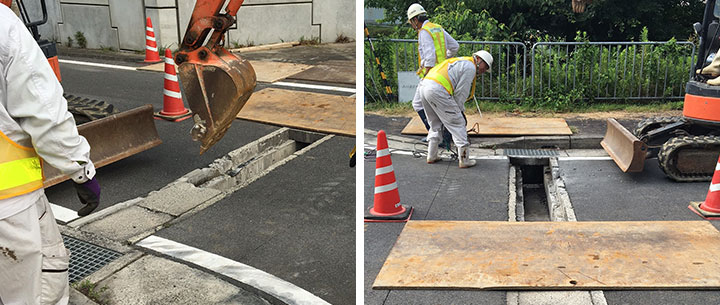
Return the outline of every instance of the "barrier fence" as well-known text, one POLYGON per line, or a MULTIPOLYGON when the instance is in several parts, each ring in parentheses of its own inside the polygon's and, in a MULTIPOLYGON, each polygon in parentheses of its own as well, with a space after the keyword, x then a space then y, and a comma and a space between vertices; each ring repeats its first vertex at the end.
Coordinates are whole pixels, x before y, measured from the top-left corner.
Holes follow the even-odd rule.
MULTIPOLYGON (((526 46, 519 42, 473 41, 458 41, 460 48, 456 56, 469 56, 475 51, 483 49, 491 53, 495 59, 492 68, 477 80, 476 95, 479 99, 494 100, 522 100, 531 97, 535 99, 555 96, 559 94, 569 94, 579 99, 588 100, 658 100, 683 99, 685 84, 691 76, 694 63, 695 45, 689 42, 540 42, 533 45, 529 53, 526 46)), ((398 87, 397 72, 418 70, 417 40, 398 39, 374 40, 375 49, 394 88, 398 87)), ((366 93, 373 99, 383 98, 382 93, 372 88, 379 77, 379 73, 367 51, 365 55, 366 93)))

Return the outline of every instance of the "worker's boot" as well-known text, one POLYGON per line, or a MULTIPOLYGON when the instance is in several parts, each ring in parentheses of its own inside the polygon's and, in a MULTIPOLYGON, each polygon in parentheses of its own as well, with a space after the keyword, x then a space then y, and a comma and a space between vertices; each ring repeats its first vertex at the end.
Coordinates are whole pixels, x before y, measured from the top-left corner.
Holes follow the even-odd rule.
POLYGON ((469 145, 466 145, 458 148, 459 158, 459 167, 462 168, 468 168, 476 165, 476 161, 469 158, 469 145))
MULTIPOLYGON (((711 64, 701 69, 696 70, 697 74, 701 74, 709 76, 714 77, 720 76, 720 58, 720 54, 716 54, 711 63, 711 64)), ((716 84, 712 84, 710 85, 714 85, 716 84)))
POLYGON ((712 79, 707 80, 706 84, 716 86, 720 85, 720 76, 719 76, 712 79))
POLYGON ((440 160, 442 160, 441 159, 438 154, 438 141, 436 140, 430 140, 429 139, 428 144, 427 163, 429 164, 434 163, 440 160))

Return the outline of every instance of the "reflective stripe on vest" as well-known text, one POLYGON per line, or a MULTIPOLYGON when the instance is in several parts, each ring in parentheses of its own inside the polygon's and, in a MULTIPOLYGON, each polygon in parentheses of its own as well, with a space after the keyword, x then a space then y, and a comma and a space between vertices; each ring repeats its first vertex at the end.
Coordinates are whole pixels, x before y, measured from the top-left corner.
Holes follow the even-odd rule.
MULTIPOLYGON (((450 80, 448 73, 448 68, 449 64, 462 60, 467 60, 474 64, 472 57, 454 57, 446 60, 438 65, 434 67, 430 70, 425 78, 432 80, 443 86, 450 95, 454 95, 454 88, 450 80)), ((474 96, 476 81, 476 77, 474 77, 470 95, 469 95, 468 99, 474 96)))
MULTIPOLYGON (((433 39, 433 43, 435 51, 436 59, 434 63, 433 62, 434 66, 442 62, 446 59, 446 47, 444 33, 443 29, 441 26, 428 22, 420 29, 429 33, 433 39)), ((421 78, 425 76, 423 74, 424 69, 422 69, 421 62, 420 54, 418 51, 418 64, 421 69, 420 76, 421 78)), ((418 32, 418 40, 419 38, 420 32, 418 32)))
POLYGON ((4 133, 0 132, 0 199, 8 198, 28 193, 43 187, 43 179, 42 164, 41 160, 33 148, 24 147, 16 143, 7 137, 4 133))

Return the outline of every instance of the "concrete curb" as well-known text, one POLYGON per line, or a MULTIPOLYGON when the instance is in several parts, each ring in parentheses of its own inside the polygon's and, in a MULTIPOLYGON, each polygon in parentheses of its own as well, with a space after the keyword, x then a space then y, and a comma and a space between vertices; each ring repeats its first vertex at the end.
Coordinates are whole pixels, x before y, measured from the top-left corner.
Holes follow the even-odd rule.
MULTIPOLYGON (((474 136, 470 138, 472 142, 477 142, 470 145, 471 148, 492 149, 504 149, 508 148, 527 149, 540 149, 544 148, 567 149, 601 149, 601 143, 603 136, 593 135, 579 135, 577 136, 526 136, 507 138, 481 137, 474 136)), ((413 143, 418 141, 417 139, 408 137, 401 135, 387 135, 388 139, 408 143, 413 143)), ((364 129, 364 133, 369 135, 376 136, 378 131, 370 129, 364 129)))

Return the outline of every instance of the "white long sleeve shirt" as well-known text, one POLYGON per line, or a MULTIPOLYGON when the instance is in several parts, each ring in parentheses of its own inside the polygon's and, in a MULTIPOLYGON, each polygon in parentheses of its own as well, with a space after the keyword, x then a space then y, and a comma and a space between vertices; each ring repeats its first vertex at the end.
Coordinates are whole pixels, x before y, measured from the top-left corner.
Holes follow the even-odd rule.
MULTIPOLYGON (((427 31, 422 30, 419 32, 418 45, 418 50, 420 55, 421 61, 420 63, 421 67, 435 67, 436 57, 435 49, 432 37, 427 31)), ((446 58, 449 58, 455 56, 459 49, 459 45, 457 41, 452 37, 443 29, 445 39, 446 49, 446 58)), ((423 26, 428 22, 427 20, 423 22, 423 26)))
POLYGON ((454 90, 453 98, 461 110, 464 109, 464 104, 468 97, 470 96, 473 80, 476 74, 476 67, 473 62, 465 60, 461 60, 448 64, 448 75, 454 90))
MULTIPOLYGON (((67 102, 63 97, 63 90, 44 54, 20 19, 6 5, 0 5, 0 131, 13 141, 23 146, 32 147, 44 161, 46 166, 50 165, 70 177, 77 183, 82 183, 92 178, 95 172, 94 167, 89 157, 90 148, 85 138, 78 134, 74 119, 67 109, 67 102)), ((0 220, 13 215, 32 205, 44 192, 40 189, 27 194, 0 200, 0 220)))

